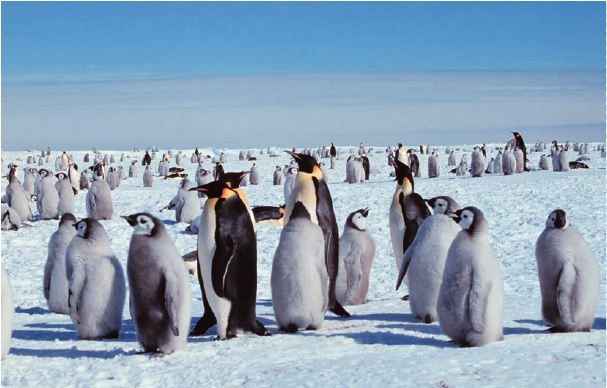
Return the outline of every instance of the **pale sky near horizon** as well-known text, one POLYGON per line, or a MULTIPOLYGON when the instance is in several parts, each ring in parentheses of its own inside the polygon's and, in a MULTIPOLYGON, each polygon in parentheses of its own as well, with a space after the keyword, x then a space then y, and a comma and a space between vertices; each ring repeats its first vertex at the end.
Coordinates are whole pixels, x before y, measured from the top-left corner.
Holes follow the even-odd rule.
POLYGON ((106 3, 2 3, 2 149, 51 148, 87 149, 93 146, 100 148, 129 149, 133 147, 212 147, 311 146, 330 143, 359 144, 429 143, 433 144, 499 142, 509 139, 511 130, 521 130, 529 143, 538 138, 589 141, 605 141, 605 3, 597 3, 106 3))

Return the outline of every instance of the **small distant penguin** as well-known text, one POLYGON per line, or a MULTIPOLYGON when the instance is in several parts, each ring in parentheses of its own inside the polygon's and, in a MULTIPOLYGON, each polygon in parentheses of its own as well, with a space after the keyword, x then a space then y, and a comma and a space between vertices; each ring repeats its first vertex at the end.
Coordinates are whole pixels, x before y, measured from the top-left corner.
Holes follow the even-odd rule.
POLYGON ((123 217, 134 229, 130 243, 127 264, 127 273, 130 289, 130 309, 138 340, 145 352, 157 352, 169 354, 177 350, 185 349, 191 318, 191 293, 188 273, 174 244, 161 221, 148 213, 138 213, 123 217))
MULTIPOLYGON (((198 236, 198 271, 203 300, 213 310, 208 323, 216 320, 219 339, 234 338, 240 329, 264 336, 271 334, 256 318, 257 266, 257 255, 255 229, 252 213, 243 198, 224 180, 220 179, 190 190, 204 192, 208 198, 203 207, 198 236)), ((201 321, 205 319, 204 315, 193 330, 193 336, 206 331, 207 324, 203 330, 197 330, 201 321)))
POLYGON ((150 165, 151 165, 151 162, 152 158, 147 150, 143 158, 142 163, 143 166, 150 165))
POLYGON ((89 153, 85 153, 83 158, 83 162, 85 163, 89 163, 90 162, 90 158, 89 153))
POLYGON ((13 173, 9 173, 8 176, 9 183, 6 189, 6 201, 7 205, 19 214, 21 221, 29 221, 33 220, 32 212, 29 203, 30 199, 25 192, 21 184, 17 178, 13 173))
POLYGON ((38 160, 38 166, 43 166, 45 163, 45 159, 43 157, 39 157, 38 160))
POLYGON ((54 182, 55 179, 51 172, 49 172, 42 177, 36 192, 36 198, 39 215, 41 220, 59 219, 59 195, 55 187, 54 182))
POLYGON ((478 147, 475 147, 472 153, 471 158, 471 166, 470 173, 472 177, 482 177, 485 172, 485 161, 484 157, 478 147))
POLYGON ((68 169, 69 161, 69 157, 66 152, 67 151, 63 151, 61 156, 60 157, 60 162, 59 166, 60 166, 59 170, 66 170, 68 169))
POLYGON ((66 252, 67 274, 69 281, 68 303, 70 315, 80 339, 117 338, 119 334, 126 291, 126 286, 124 272, 118 260, 110 247, 106 231, 99 222, 91 218, 86 218, 75 224, 77 233, 69 244, 66 252))
POLYGON ((125 154, 123 153, 121 153, 120 158, 120 162, 124 162, 125 156, 125 154))
POLYGON ((30 197, 35 194, 34 187, 36 176, 36 169, 32 168, 25 168, 24 171, 24 175, 23 188, 28 198, 32 198, 30 197))
POLYGON ((539 169, 542 170, 549 170, 549 164, 548 159, 545 154, 542 154, 540 158, 539 165, 539 169))
POLYGON ((213 176, 215 180, 219 180, 224 173, 224 169, 221 163, 219 162, 217 162, 213 170, 213 176))
POLYGON ((88 175, 86 171, 83 171, 80 175, 79 189, 82 191, 83 190, 88 190, 90 186, 90 181, 88 175))
POLYGON ((22 220, 18 212, 12 208, 8 206, 3 204, 1 208, 1 225, 0 229, 3 231, 14 231, 19 230, 22 224, 22 220))
POLYGON ((503 336, 502 318, 503 304, 503 284, 500 267, 494 255, 487 239, 488 226, 483 214, 477 207, 466 207, 457 211, 455 219, 462 229, 455 238, 449 249, 439 293, 437 308, 439 323, 444 333, 463 346, 482 346, 490 342, 501 340, 503 336))
POLYGON ((137 168, 137 163, 136 161, 132 161, 130 167, 129 165, 129 169, 128 176, 132 178, 133 177, 137 177, 138 173, 137 168))
POLYGON ((74 163, 70 163, 68 167, 68 175, 69 181, 72 187, 74 195, 78 195, 78 191, 79 181, 80 175, 78 171, 78 166, 74 163))
POLYGON ((527 160, 527 152, 525 143, 520 133, 516 132, 512 132, 514 137, 515 143, 517 148, 523 153, 522 160, 523 171, 528 171, 526 164, 527 160))
POLYGON ((259 185, 260 179, 260 174, 258 166, 254 163, 253 164, 250 170, 249 181, 250 185, 259 185))
POLYGON ((190 181, 185 177, 181 182, 176 198, 175 209, 175 217, 177 222, 191 223, 193 219, 197 217, 201 210, 201 204, 197 192, 193 191, 189 191, 192 187, 190 181))
POLYGON ((455 152, 452 150, 449 155, 448 160, 448 166, 455 166, 457 165, 455 152))
POLYGON ((283 175, 284 177, 281 166, 276 166, 273 177, 273 185, 282 185, 283 183, 283 175))
POLYGON ((254 216, 255 221, 257 224, 261 224, 273 226, 277 226, 284 227, 284 219, 285 205, 279 207, 273 206, 257 206, 252 209, 254 216))
POLYGON ((316 224, 311 221, 311 215, 302 203, 298 201, 293 205, 290 219, 281 232, 279 243, 273 259, 271 277, 272 304, 279 329, 290 333, 295 333, 299 329, 316 330, 323 324, 325 313, 328 307, 328 285, 329 281, 324 258, 325 241, 322 229, 316 224))
POLYGON ((492 156, 491 158, 487 163, 486 169, 485 172, 487 174, 493 174, 494 168, 494 159, 492 156))
POLYGON ((555 146, 554 149, 551 150, 552 162, 553 171, 561 171, 560 158, 560 154, 561 150, 560 150, 559 146, 555 146))
POLYGON ((1 329, 2 333, 1 340, 1 360, 4 360, 8 354, 10 349, 13 325, 13 318, 15 309, 14 304, 13 290, 11 284, 8 274, 3 266, 1 269, 1 292, 0 296, 1 302, 1 329))
POLYGON ((503 173, 503 168, 502 170, 503 164, 503 155, 501 150, 499 150, 494 160, 493 169, 493 173, 495 174, 499 174, 503 173))
POLYGON ((514 156, 512 151, 506 148, 503 153, 502 158, 502 171, 504 175, 510 175, 514 174, 516 167, 516 160, 514 156))
POLYGON ((516 149, 515 147, 513 154, 516 162, 515 173, 521 173, 525 171, 525 165, 524 154, 522 150, 521 150, 517 147, 516 149))
POLYGON ((456 175, 459 176, 465 176, 467 173, 468 168, 466 160, 463 158, 458 166, 456 170, 456 175))
POLYGON ((567 148, 562 148, 558 154, 559 163, 560 169, 559 171, 563 171, 564 172, 569 171, 569 161, 568 152, 567 148))
POLYGON ((113 208, 111 192, 109 184, 99 176, 96 174, 86 197, 86 204, 87 216, 96 220, 107 219, 111 219, 113 212, 113 208))
POLYGON ((66 251, 69 244, 76 234, 74 226, 78 220, 70 213, 66 213, 61 216, 58 228, 51 236, 48 245, 48 252, 47 259, 44 270, 43 286, 44 296, 47 301, 49 311, 60 314, 69 314, 68 299, 69 284, 66 269, 66 251))
POLYGON ((55 183, 55 187, 57 191, 59 197, 58 206, 59 216, 62 216, 67 213, 74 214, 74 192, 68 177, 64 172, 60 172, 56 175, 58 179, 55 183))
POLYGON ((319 166, 322 172, 326 182, 328 183, 328 172, 326 168, 326 164, 323 162, 319 162, 319 166))
POLYGON ((149 164, 146 164, 145 169, 144 171, 143 169, 143 187, 151 187, 154 182, 154 176, 152 173, 152 166, 151 168, 149 164))
POLYGON ((220 155, 220 161, 223 165, 223 163, 227 163, 227 155, 223 152, 221 152, 220 155))
MULTIPOLYGON (((330 156, 334 158, 335 157, 337 156, 337 150, 335 146, 332 141, 330 149, 330 156)), ((293 152, 295 152, 294 150, 293 152)))
POLYGON ((405 214, 403 211, 405 198, 414 192, 414 181, 409 167, 395 158, 395 171, 397 184, 392 199, 389 216, 390 235, 397 271, 400 270, 402 259, 404 253, 403 244, 406 231, 405 220, 405 214))
MULTIPOLYGON (((370 174, 370 162, 368 157, 364 155, 361 156, 364 175, 364 179, 365 181, 369 180, 370 174)), ((326 178, 326 173, 325 176, 326 178)))
POLYGON ((411 169, 412 173, 414 177, 420 177, 421 175, 420 167, 420 163, 418 158, 413 149, 409 149, 407 152, 409 160, 409 165, 411 169))
POLYGON ((564 211, 556 208, 548 217, 545 230, 541 233, 536 243, 535 253, 537 264, 542 300, 542 313, 545 320, 551 327, 550 331, 557 332, 590 331, 593 323, 596 306, 600 290, 600 283, 601 271, 594 255, 584 238, 575 227, 570 224, 564 211))
POLYGON ((245 150, 240 150, 239 153, 239 161, 243 161, 246 160, 246 155, 244 151, 245 150))
POLYGON ((336 165, 336 158, 332 156, 330 159, 330 169, 335 169, 336 165))
POLYGON ((344 226, 344 231, 339 241, 339 266, 336 284, 336 298, 343 305, 358 305, 366 303, 369 284, 370 273, 375 253, 375 244, 370 234, 367 230, 367 220, 369 208, 356 210, 349 215, 344 226))
POLYGON ((438 155, 433 152, 432 153, 428 159, 428 174, 429 178, 434 178, 439 177, 440 173, 440 167, 438 163, 438 155))
POLYGON ((358 163, 354 155, 351 155, 348 159, 346 163, 346 182, 350 184, 357 183, 358 183, 359 179, 357 171, 358 167, 358 163))
MULTIPOLYGON (((397 280, 396 289, 398 289, 405 275, 409 275, 408 289, 411 312, 425 323, 430 324, 438 319, 437 308, 438 298, 449 247, 461 229, 451 218, 443 213, 435 213, 422 223, 413 242, 406 251, 404 255, 401 269, 397 280)), ((440 198, 434 201, 439 203, 438 208, 442 210, 445 200, 440 198)))
POLYGON ((122 166, 118 166, 117 169, 118 180, 118 184, 119 186, 121 181, 126 179, 126 175, 124 171, 124 167, 122 166))
POLYGON ((110 163, 109 155, 108 154, 104 154, 103 159, 103 164, 105 165, 109 165, 110 163))
POLYGON ((114 164, 115 162, 115 158, 113 154, 112 155, 111 153, 110 158, 109 160, 110 164, 114 164))
POLYGON ((292 190, 295 185, 295 183, 298 171, 297 167, 286 167, 286 176, 283 188, 285 200, 285 204, 288 199, 292 190))
POLYGON ((175 162, 177 166, 182 166, 182 156, 181 152, 178 152, 175 157, 175 162))
POLYGON ((395 149, 394 159, 399 161, 403 164, 409 166, 409 159, 406 151, 402 144, 403 143, 398 143, 398 146, 396 150, 395 149))

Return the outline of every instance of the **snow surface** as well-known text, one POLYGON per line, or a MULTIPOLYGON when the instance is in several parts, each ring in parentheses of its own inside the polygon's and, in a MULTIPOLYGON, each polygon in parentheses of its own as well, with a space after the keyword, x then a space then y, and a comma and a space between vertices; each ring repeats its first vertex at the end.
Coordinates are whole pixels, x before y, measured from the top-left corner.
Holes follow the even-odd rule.
MULTIPOLYGON (((442 334, 438 323, 427 325, 416 320, 401 297, 406 290, 394 291, 397 274, 389 238, 388 213, 394 185, 383 147, 376 147, 370 156, 372 172, 370 181, 352 185, 345 183, 345 162, 351 147, 342 147, 336 170, 330 170, 328 179, 340 231, 350 211, 369 206, 368 228, 378 246, 371 274, 368 304, 348 308, 353 317, 344 320, 329 313, 321 330, 286 334, 277 332, 271 302, 270 279, 272 260, 281 229, 267 226, 258 226, 258 318, 273 332, 271 338, 246 335, 227 341, 214 341, 215 327, 202 337, 189 339, 187 350, 163 357, 140 354, 127 302, 124 307, 122 331, 118 340, 80 341, 68 316, 48 313, 41 286, 48 241, 59 221, 39 221, 16 232, 2 232, 2 265, 8 270, 14 290, 16 307, 11 351, 1 368, 3 386, 179 386, 197 384, 204 386, 386 386, 605 386, 605 292, 600 295, 593 329, 590 333, 546 334, 540 310, 540 293, 533 248, 550 211, 560 206, 588 241, 600 264, 603 291, 605 287, 605 161, 598 152, 592 152, 591 169, 565 172, 537 171, 509 176, 461 177, 447 176, 445 147, 440 147, 441 178, 427 179, 427 155, 419 155, 423 177, 415 179, 415 189, 423 196, 450 195, 463 206, 475 205, 483 211, 490 227, 490 242, 502 267, 505 289, 504 314, 504 340, 479 348, 459 348, 442 334)), ((195 249, 197 237, 184 231, 186 224, 174 224, 174 212, 158 212, 176 194, 180 180, 163 180, 155 176, 153 188, 142 188, 142 167, 138 165, 139 177, 126 179, 113 193, 114 219, 101 222, 109 234, 111 246, 125 267, 132 228, 118 216, 147 210, 162 219, 182 255, 195 249)), ((287 164, 290 158, 285 154, 272 158, 255 152, 262 175, 261 185, 244 187, 251 205, 278 205, 284 203, 282 187, 271 185, 274 166, 287 164)), ((203 311, 197 278, 191 275, 193 324, 203 311)), ((253 162, 237 162, 238 150, 224 150, 229 158, 225 171, 248 170, 253 162)), ((2 155, 4 166, 18 158, 25 160, 27 152, 6 152, 2 155)), ((75 200, 76 217, 86 217, 83 192, 75 200)), ((188 156, 184 160, 187 172, 194 178, 195 166, 188 162, 192 150, 185 150, 188 156)), ((82 170, 83 152, 72 152, 82 170)), ((472 146, 458 146, 458 162, 464 149, 470 154, 472 146)), ((141 160, 143 153, 125 152, 129 157, 141 160)), ((540 153, 532 153, 528 157, 536 166, 540 153)), ((215 156, 221 150, 201 150, 215 156)), ((51 154, 51 169, 58 151, 51 154)), ((122 163, 127 171, 131 158, 122 163)), ((121 151, 112 151, 118 161, 121 151)), ((158 153, 152 169, 157 170, 158 153)))

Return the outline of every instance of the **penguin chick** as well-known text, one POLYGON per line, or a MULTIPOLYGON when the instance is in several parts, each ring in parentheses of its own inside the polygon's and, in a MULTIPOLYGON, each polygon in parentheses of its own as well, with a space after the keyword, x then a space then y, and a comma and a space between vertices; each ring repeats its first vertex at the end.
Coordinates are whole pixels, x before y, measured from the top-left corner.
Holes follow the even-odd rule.
POLYGON ((455 200, 448 196, 438 196, 430 199, 426 201, 432 209, 434 214, 452 214, 461 208, 455 200))
POLYGON ((66 272, 66 251, 68 246, 76 234, 76 231, 73 226, 77 221, 73 214, 69 213, 64 213, 59 222, 58 229, 51 236, 48 245, 48 252, 47 259, 44 270, 43 286, 44 296, 47 301, 49 311, 60 314, 69 314, 68 299, 69 284, 66 272))

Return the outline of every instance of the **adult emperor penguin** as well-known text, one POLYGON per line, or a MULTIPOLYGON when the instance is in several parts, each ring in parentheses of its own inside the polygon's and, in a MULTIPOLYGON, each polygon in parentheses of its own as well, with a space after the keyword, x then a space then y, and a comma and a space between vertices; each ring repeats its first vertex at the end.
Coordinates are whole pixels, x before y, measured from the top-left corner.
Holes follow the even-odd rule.
POLYGON ((283 183, 283 177, 284 175, 280 166, 276 166, 276 168, 273 175, 273 185, 282 185, 283 183))
POLYGON ((414 192, 414 182, 410 168, 399 160, 395 158, 394 163, 397 184, 392 199, 389 216, 390 235, 397 271, 400 270, 402 259, 404 252, 403 247, 403 243, 406 230, 405 221, 405 215, 403 211, 405 198, 414 192))
POLYGON ((134 229, 130 243, 127 264, 127 273, 130 289, 130 309, 138 340, 145 352, 159 352, 168 354, 186 347, 191 315, 191 293, 188 274, 183 262, 163 224, 159 219, 147 213, 138 213, 123 217, 134 229))
MULTIPOLYGON (((423 198, 418 193, 412 193, 409 195, 405 196, 404 200, 401 204, 401 210, 404 216, 405 230, 403 241, 403 252, 405 252, 413 242, 421 225, 431 214, 423 198)), ((401 259, 401 269, 402 267, 402 257, 401 259)))
POLYGON ((503 284, 500 267, 494 255, 487 239, 488 226, 483 214, 477 207, 466 207, 457 211, 455 219, 462 229, 455 238, 449 249, 439 293, 437 309, 440 326, 445 334, 463 346, 481 346, 493 341, 501 340, 503 336, 502 320, 503 300, 503 284))
POLYGON ((412 243, 405 252, 396 285, 397 291, 405 275, 409 275, 408 287, 409 293, 409 300, 411 311, 414 315, 428 324, 438 320, 437 307, 438 297, 448 252, 450 246, 460 229, 450 216, 440 213, 447 201, 442 198, 438 198, 434 202, 440 210, 422 223, 412 243))
POLYGON ((69 284, 66 272, 66 251, 69 244, 76 234, 76 231, 73 225, 77 222, 76 218, 70 213, 66 213, 61 216, 58 228, 51 236, 48 245, 48 252, 47 259, 44 270, 43 287, 44 296, 47 301, 49 311, 61 314, 69 314, 68 299, 69 284))
POLYGON ((311 215, 301 201, 297 201, 293 206, 288 224, 282 229, 277 249, 273 259, 271 277, 272 303, 277 323, 280 330, 293 333, 300 329, 314 330, 320 327, 324 321, 324 316, 328 306, 328 276, 324 258, 325 243, 322 229, 315 223, 311 222, 311 215))
POLYGON ((438 163, 438 156, 439 155, 434 152, 432 152, 428 159, 428 177, 430 178, 434 178, 439 177, 440 173, 440 167, 438 163))
POLYGON ((514 137, 515 143, 517 148, 522 151, 523 155, 523 171, 529 171, 526 164, 527 160, 527 152, 525 143, 520 133, 516 132, 512 132, 514 137))
POLYGON ((93 181, 90 188, 87 193, 86 200, 86 204, 87 216, 96 220, 105 219, 111 219, 113 212, 113 208, 111 192, 109 185, 101 176, 94 174, 93 177, 93 181))
POLYGON ((198 249, 199 271, 202 275, 204 292, 217 321, 219 339, 226 339, 235 337, 238 330, 250 331, 258 335, 270 335, 269 331, 256 319, 257 255, 255 229, 250 210, 235 190, 231 188, 225 180, 221 179, 189 190, 204 192, 208 198, 204 205, 198 233, 198 249))
POLYGON ((370 209, 366 208, 354 211, 348 217, 345 224, 344 231, 339 241, 339 266, 336 284, 336 298, 343 305, 358 305, 366 303, 369 284, 370 273, 375 252, 375 244, 370 234, 367 230, 367 217, 370 209))
POLYGON ((551 212, 546 222, 546 227, 537 240, 535 251, 542 298, 542 313, 545 320, 551 327, 550 331, 557 332, 590 331, 592 325, 600 288, 601 271, 595 257, 583 236, 570 224, 564 211, 558 209, 551 212))
POLYGON ((49 170, 47 173, 41 180, 36 191, 36 196, 37 206, 39 213, 40 220, 59 219, 59 195, 54 185, 55 178, 49 170))
POLYGON ((337 224, 333 208, 333 201, 328 187, 316 160, 308 155, 287 151, 295 160, 298 164, 299 168, 294 187, 287 200, 284 224, 288 225, 291 213, 296 202, 301 202, 310 215, 312 222, 320 226, 323 231, 325 243, 324 257, 329 279, 329 309, 337 315, 345 317, 351 316, 335 298, 335 283, 338 271, 339 246, 338 241, 339 237, 337 224))
POLYGON ((75 326, 80 339, 117 338, 119 334, 126 291, 124 272, 118 260, 111 249, 106 231, 99 222, 91 218, 86 218, 75 224, 77 233, 69 244, 66 252, 67 274, 69 281, 68 304, 71 318, 75 326))
POLYGON ((476 146, 471 155, 471 168, 470 173, 472 177, 482 177, 485 172, 485 161, 484 157, 479 149, 476 146))
POLYGON ((221 163, 220 162, 216 162, 213 171, 213 176, 215 180, 218 180, 224 173, 224 169, 221 163))
POLYGON ((12 333, 12 325, 15 308, 14 307, 13 289, 12 288, 9 276, 4 267, 1 268, 1 292, 0 296, 1 302, 1 360, 5 359, 9 352, 10 348, 12 333))
POLYGON ((60 172, 56 174, 58 179, 55 183, 55 187, 59 196, 59 200, 58 205, 59 216, 69 213, 74 214, 74 192, 68 177, 64 172, 60 172))

